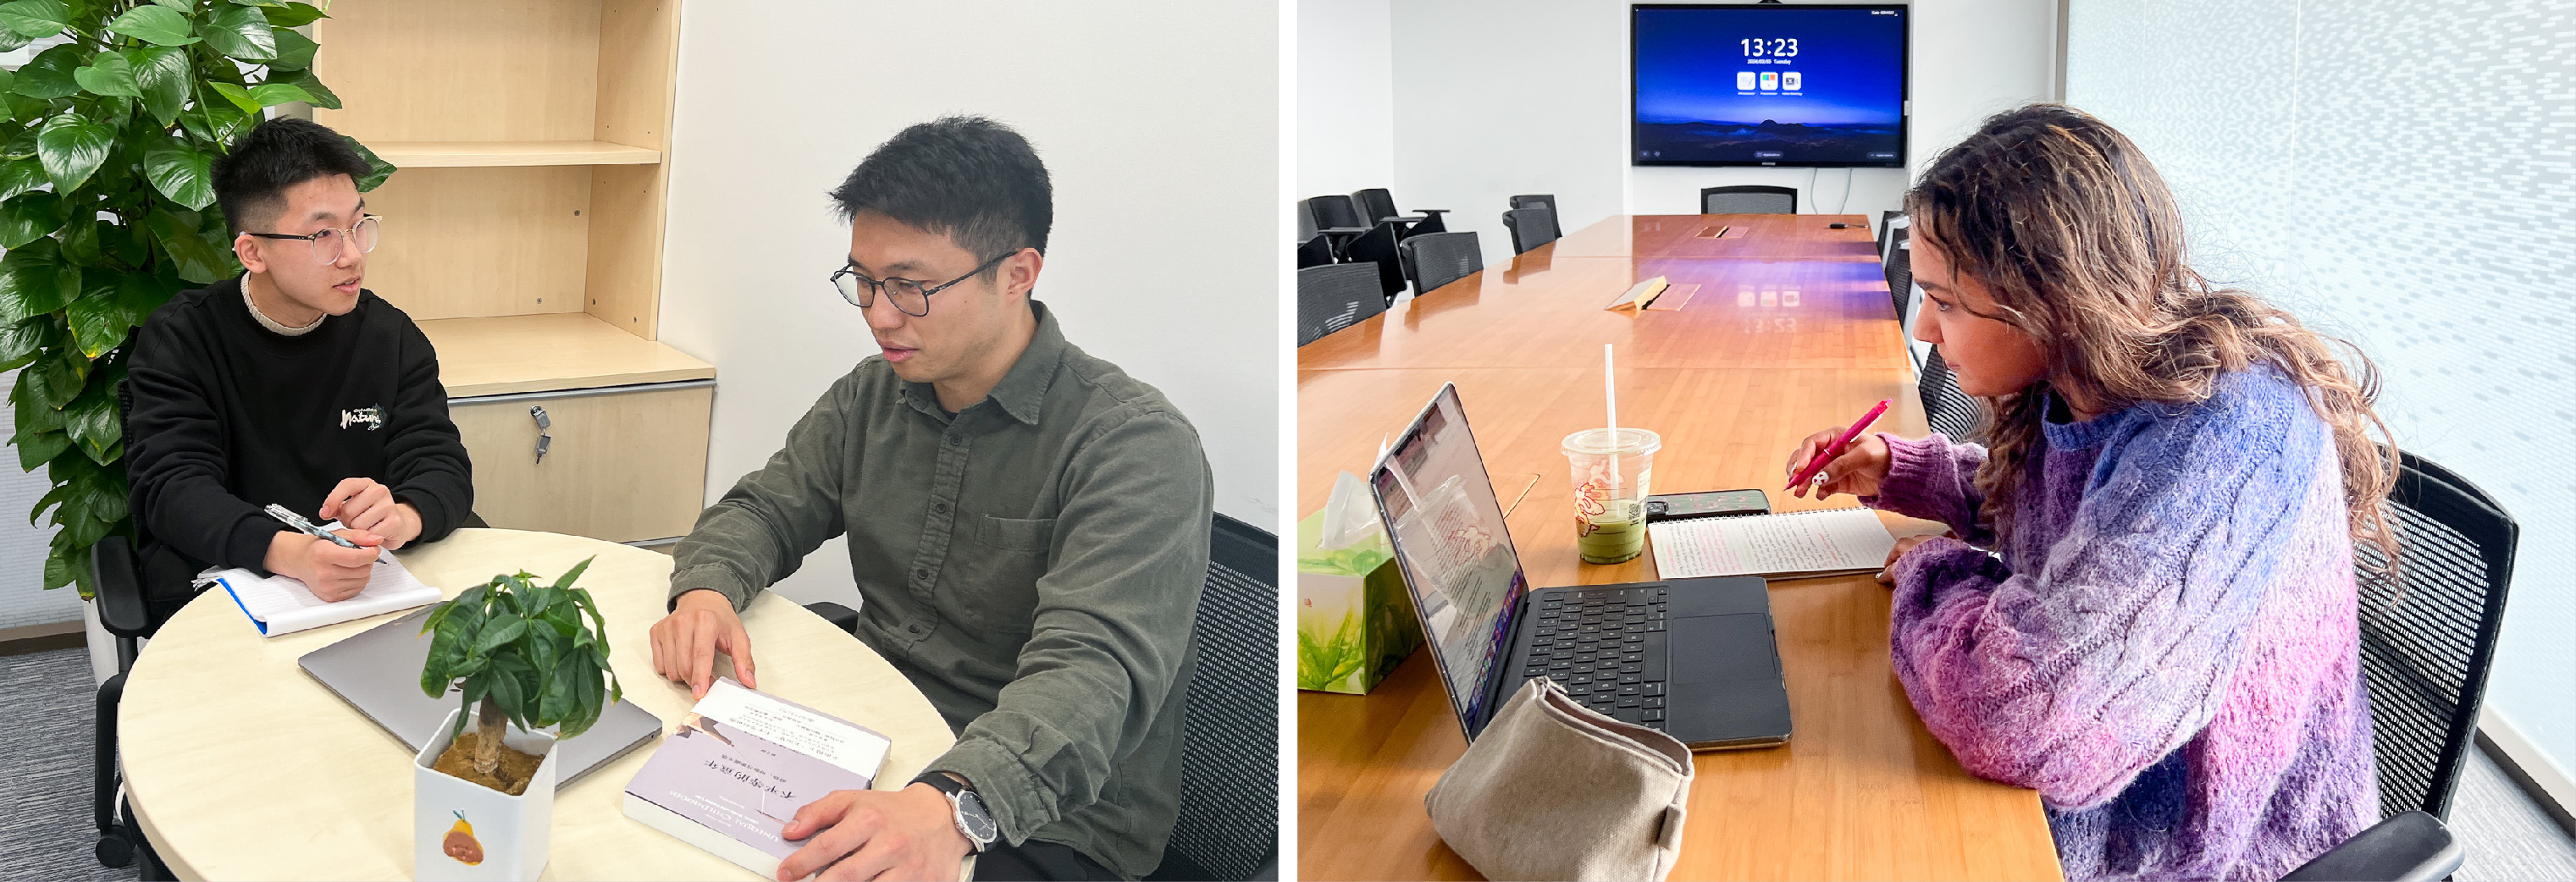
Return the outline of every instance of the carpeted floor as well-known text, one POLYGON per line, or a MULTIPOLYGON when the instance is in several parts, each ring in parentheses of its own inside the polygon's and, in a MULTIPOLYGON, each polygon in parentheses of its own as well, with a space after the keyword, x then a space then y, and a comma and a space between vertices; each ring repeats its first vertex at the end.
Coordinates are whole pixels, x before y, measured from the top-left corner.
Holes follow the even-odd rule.
MULTIPOLYGON (((112 870, 98 865, 91 850, 96 841, 91 815, 93 694, 85 650, 73 648, 0 657, 0 694, 22 712, 0 730, 0 808, 0 877, 71 880, 137 880, 136 869, 112 870)), ((2456 878, 2464 882, 2534 879, 2576 879, 2576 841, 2515 786, 2483 751, 2472 751, 2449 822, 2469 854, 2456 878)))
POLYGON ((95 880, 133 880, 140 877, 135 867, 115 871, 101 866, 92 854, 97 838, 92 818, 94 690, 85 649, 74 648, 0 657, 0 693, 16 710, 9 725, 0 727, 0 805, 8 808, 0 813, 0 877, 16 879, 95 880))

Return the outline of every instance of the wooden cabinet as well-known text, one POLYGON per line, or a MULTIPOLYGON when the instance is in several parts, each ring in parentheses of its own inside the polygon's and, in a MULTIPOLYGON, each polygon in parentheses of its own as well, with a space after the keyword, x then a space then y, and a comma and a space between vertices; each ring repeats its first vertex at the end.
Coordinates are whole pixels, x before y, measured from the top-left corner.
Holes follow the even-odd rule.
POLYGON ((476 469, 476 511, 494 526, 568 533, 629 542, 684 535, 702 499, 714 367, 657 342, 669 127, 676 76, 678 0, 338 0, 314 26, 317 74, 342 98, 342 110, 315 109, 312 118, 360 141, 402 170, 366 197, 369 211, 383 218, 384 240, 369 260, 367 286, 419 321, 439 352, 444 383, 476 469), (546 462, 534 461, 535 426, 526 410, 544 405, 557 423, 546 462))
POLYGON ((529 393, 452 400, 451 413, 472 456, 477 512, 493 527, 567 533, 624 542, 647 542, 686 535, 701 508, 713 391, 711 380, 603 389, 529 393), (537 455, 540 436, 546 438, 543 457, 537 455))

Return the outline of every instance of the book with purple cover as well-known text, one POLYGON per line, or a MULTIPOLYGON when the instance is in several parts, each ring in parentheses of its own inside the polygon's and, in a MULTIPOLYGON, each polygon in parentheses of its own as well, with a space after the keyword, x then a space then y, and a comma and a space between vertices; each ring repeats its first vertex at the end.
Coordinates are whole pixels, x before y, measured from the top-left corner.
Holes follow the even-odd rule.
POLYGON ((721 679, 674 727, 626 788, 625 814, 766 877, 774 877, 780 861, 804 845, 804 840, 785 840, 781 834, 798 809, 836 790, 869 789, 892 743, 871 730, 721 679))

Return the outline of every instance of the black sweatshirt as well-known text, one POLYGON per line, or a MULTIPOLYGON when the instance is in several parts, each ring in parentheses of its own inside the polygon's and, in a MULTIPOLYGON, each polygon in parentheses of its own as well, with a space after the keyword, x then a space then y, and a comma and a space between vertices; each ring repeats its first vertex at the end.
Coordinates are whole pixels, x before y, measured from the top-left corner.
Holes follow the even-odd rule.
POLYGON ((451 420, 432 344, 404 312, 364 290, 354 309, 301 336, 289 337, 263 328, 249 312, 237 278, 176 295, 139 328, 128 360, 127 467, 132 486, 131 509, 151 544, 183 556, 194 569, 217 564, 265 573, 264 558, 275 533, 289 529, 261 511, 274 502, 315 521, 325 496, 346 477, 373 478, 419 511, 424 529, 416 541, 435 541, 452 531, 470 512, 472 493, 468 455, 451 420))

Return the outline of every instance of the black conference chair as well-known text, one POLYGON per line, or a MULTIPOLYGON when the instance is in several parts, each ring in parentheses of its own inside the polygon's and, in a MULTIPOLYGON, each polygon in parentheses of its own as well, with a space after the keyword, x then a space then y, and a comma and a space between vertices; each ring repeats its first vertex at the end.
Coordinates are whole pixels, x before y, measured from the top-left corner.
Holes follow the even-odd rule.
POLYGON ((1891 293, 1892 303, 1900 322, 1904 321, 1909 294, 1912 284, 1910 265, 1910 249, 1903 247, 1907 230, 1899 229, 1894 232, 1894 247, 1884 252, 1883 265, 1884 277, 1891 293))
POLYGON ((1369 230, 1371 225, 1361 223, 1356 209, 1347 196, 1329 195, 1308 198, 1300 201, 1299 206, 1301 242, 1318 235, 1326 237, 1331 251, 1339 260, 1344 249, 1351 241, 1369 230))
POLYGON ((1556 215, 1560 208, 1551 194, 1524 194, 1509 197, 1509 208, 1514 210, 1533 208, 1545 209, 1551 212, 1548 234, 1549 239, 1561 238, 1562 234, 1556 215))
POLYGON ((1704 188, 1699 192, 1702 214, 1797 214, 1797 192, 1795 188, 1758 185, 1739 185, 1704 188))
POLYGON ((1370 263, 1379 267, 1383 302, 1389 305, 1402 292, 1407 278, 1401 262, 1400 241, 1406 241, 1399 234, 1400 224, 1385 221, 1372 227, 1345 246, 1342 253, 1342 263, 1370 263))
POLYGON ((1304 268, 1298 271, 1298 346, 1302 346, 1384 311, 1386 304, 1378 263, 1363 262, 1304 268))
POLYGON ((1187 691, 1179 813, 1161 865, 1146 880, 1277 880, 1278 763, 1278 541, 1273 535, 1218 513, 1213 519, 1209 567, 1193 630, 1199 662, 1187 691))
POLYGON ((1302 240, 1296 251, 1297 266, 1301 269, 1328 265, 1333 263, 1332 250, 1329 239, 1321 234, 1315 234, 1302 240))
POLYGON ((1483 268, 1480 242, 1473 231, 1424 235, 1405 240, 1400 249, 1403 255, 1402 266, 1406 279, 1412 282, 1416 296, 1421 296, 1479 271, 1483 268))
POLYGON ((1884 259, 1888 255, 1891 240, 1890 233, 1896 229, 1895 221, 1905 216, 1902 210, 1890 210, 1882 213, 1882 217, 1877 234, 1877 248, 1884 259))
POLYGON ((1954 440, 1972 440, 1985 417, 1983 404, 1977 399, 1964 393, 1940 356, 1937 345, 1931 348, 1922 367, 1918 381, 1918 391, 1930 428, 1954 440))
POLYGON ((1522 254, 1557 239, 1556 231, 1557 227, 1553 211, 1546 208, 1518 208, 1504 212, 1502 218, 1513 244, 1515 254, 1522 254))
POLYGON ((2441 879, 2459 868, 2465 855, 2443 823, 2471 749, 2508 592, 2519 526, 2486 492, 2439 465, 2406 452, 2400 456, 2398 479, 2389 496, 2401 551, 2396 572, 2373 574, 2368 566, 2384 560, 2374 548, 2358 545, 2361 657, 2369 688, 2383 821, 2288 875, 2287 879, 2441 879))
POLYGON ((1404 237, 1446 231, 1442 217, 1447 209, 1416 209, 1413 214, 1407 215, 1398 211, 1389 191, 1384 188, 1371 188, 1354 191, 1351 196, 1363 221, 1370 223, 1394 221, 1406 225, 1401 232, 1404 237))

